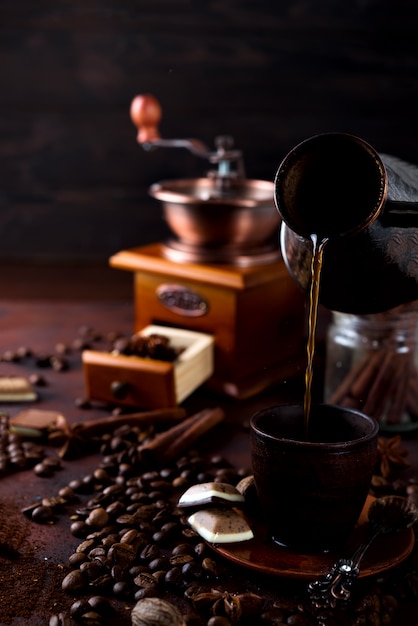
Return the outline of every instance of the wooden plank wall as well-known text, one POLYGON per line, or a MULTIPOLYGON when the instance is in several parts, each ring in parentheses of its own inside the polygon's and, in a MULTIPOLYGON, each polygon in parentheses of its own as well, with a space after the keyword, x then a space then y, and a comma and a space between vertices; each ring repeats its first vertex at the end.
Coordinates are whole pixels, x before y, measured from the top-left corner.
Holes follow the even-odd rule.
POLYGON ((272 180, 280 160, 296 143, 316 133, 331 131, 354 132, 379 149, 418 164, 418 4, 413 0, 259 0, 2 0, 0 7, 0 261, 43 263, 104 262, 118 250, 160 240, 168 234, 158 204, 148 197, 147 188, 157 180, 202 175, 207 165, 184 151, 161 150, 146 154, 136 143, 135 130, 129 118, 130 101, 138 93, 152 92, 160 101, 164 110, 161 131, 165 137, 198 137, 212 146, 215 135, 229 133, 244 152, 248 177, 272 180))

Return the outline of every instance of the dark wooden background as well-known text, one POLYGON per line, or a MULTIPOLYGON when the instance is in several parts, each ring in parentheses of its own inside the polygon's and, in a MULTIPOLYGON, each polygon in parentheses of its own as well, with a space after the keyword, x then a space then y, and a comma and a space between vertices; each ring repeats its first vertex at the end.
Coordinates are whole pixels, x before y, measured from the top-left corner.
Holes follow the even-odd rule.
POLYGON ((161 150, 148 154, 138 146, 129 114, 130 101, 136 94, 150 92, 160 100, 164 113, 160 131, 166 137, 198 137, 213 147, 214 136, 229 132, 244 152, 248 177, 272 180, 281 158, 298 142, 316 133, 331 131, 354 132, 379 149, 418 164, 418 3, 410 0, 204 0, 0 0, 0 261, 40 263, 107 263, 108 256, 120 250, 163 239, 167 235, 159 205, 148 197, 147 189, 154 181, 204 174, 207 164, 183 151, 161 150))

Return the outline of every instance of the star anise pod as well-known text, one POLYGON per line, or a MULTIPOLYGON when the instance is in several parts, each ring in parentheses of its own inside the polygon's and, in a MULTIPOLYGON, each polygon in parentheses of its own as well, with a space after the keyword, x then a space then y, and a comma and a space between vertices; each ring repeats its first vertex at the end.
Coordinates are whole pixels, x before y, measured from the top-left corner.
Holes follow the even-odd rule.
POLYGON ((224 605, 225 615, 230 619, 232 623, 237 623, 243 618, 247 620, 258 615, 264 603, 264 599, 256 594, 249 592, 244 593, 232 594, 226 594, 224 600, 224 605))
POLYGON ((192 594, 189 598, 198 610, 205 610, 214 616, 225 616, 233 623, 238 623, 243 618, 248 619, 258 614, 265 601, 262 597, 250 592, 244 593, 232 593, 215 589, 210 590, 212 591, 202 593, 192 594))
POLYGON ((405 458, 408 454, 407 450, 401 447, 401 435, 397 435, 389 438, 379 437, 378 440, 377 451, 378 453, 377 468, 383 478, 389 478, 395 470, 405 469, 410 466, 409 462, 405 458))
POLYGON ((200 591, 200 588, 197 593, 192 592, 187 594, 187 596, 192 602, 195 607, 200 611, 206 611, 209 609, 213 613, 213 606, 216 605, 217 601, 223 597, 223 592, 217 589, 212 589, 209 591, 200 591))

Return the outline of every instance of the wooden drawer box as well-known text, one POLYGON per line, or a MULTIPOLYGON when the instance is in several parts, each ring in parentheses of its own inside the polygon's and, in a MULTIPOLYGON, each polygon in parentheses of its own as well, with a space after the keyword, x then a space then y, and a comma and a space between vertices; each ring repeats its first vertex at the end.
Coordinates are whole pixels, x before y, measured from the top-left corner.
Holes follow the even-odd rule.
POLYGON ((169 338, 171 347, 184 349, 174 362, 169 362, 152 359, 88 350, 83 351, 82 357, 87 398, 110 403, 149 409, 175 406, 179 404, 213 374, 213 348, 214 340, 212 335, 183 329, 154 325, 149 325, 137 334, 143 335, 160 334, 169 338))

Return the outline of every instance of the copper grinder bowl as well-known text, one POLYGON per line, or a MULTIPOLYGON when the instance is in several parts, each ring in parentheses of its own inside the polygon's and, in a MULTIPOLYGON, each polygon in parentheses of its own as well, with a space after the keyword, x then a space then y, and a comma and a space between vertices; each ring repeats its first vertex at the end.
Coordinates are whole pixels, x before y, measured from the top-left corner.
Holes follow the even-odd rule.
POLYGON ((277 241, 281 217, 274 205, 274 183, 268 181, 244 179, 233 180, 227 189, 219 189, 216 180, 209 178, 183 179, 156 183, 150 187, 150 195, 162 202, 164 217, 171 231, 176 235, 178 242, 184 249, 197 250, 233 250, 237 254, 248 254, 261 249, 273 238, 277 241))

